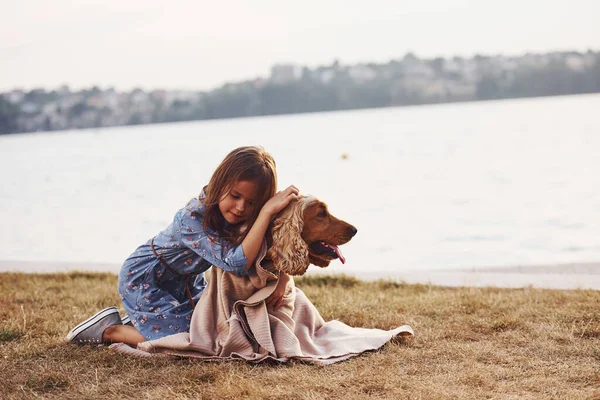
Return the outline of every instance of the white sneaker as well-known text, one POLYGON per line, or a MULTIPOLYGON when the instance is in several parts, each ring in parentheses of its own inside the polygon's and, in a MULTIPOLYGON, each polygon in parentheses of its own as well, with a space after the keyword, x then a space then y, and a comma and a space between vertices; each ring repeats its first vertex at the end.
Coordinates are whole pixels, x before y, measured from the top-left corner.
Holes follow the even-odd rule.
POLYGON ((80 345, 89 344, 103 344, 103 334, 105 329, 111 326, 122 324, 117 308, 113 306, 102 310, 95 314, 72 329, 67 335, 67 340, 80 345))

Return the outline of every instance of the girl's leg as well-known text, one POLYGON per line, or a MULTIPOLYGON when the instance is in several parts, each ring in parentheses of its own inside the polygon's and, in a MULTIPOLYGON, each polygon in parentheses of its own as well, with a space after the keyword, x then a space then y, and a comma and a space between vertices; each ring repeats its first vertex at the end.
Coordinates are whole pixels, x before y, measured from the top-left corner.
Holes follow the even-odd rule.
POLYGON ((144 337, 132 326, 124 325, 113 325, 105 329, 103 335, 103 341, 110 343, 116 343, 121 342, 129 345, 135 348, 138 343, 145 341, 144 337))

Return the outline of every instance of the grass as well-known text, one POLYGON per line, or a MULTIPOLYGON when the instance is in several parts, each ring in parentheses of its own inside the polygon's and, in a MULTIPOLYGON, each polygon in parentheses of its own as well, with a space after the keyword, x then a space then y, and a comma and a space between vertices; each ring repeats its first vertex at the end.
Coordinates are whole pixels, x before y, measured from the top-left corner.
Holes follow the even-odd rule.
POLYGON ((94 273, 36 274, 2 273, 0 277, 0 385, 3 399, 30 398, 63 398, 226 399, 248 398, 283 399, 397 399, 401 398, 420 399, 600 399, 600 291, 586 290, 563 291, 534 289, 452 288, 397 283, 389 281, 365 282, 343 276, 297 278, 297 286, 303 289, 326 320, 338 319, 352 326, 388 329, 407 323, 415 330, 415 337, 410 343, 390 342, 379 351, 367 353, 344 362, 324 367, 300 363, 254 365, 241 362, 206 362, 184 358, 139 359, 122 355, 103 347, 78 347, 65 342, 64 337, 70 328, 99 309, 111 305, 119 305, 115 275, 94 273))

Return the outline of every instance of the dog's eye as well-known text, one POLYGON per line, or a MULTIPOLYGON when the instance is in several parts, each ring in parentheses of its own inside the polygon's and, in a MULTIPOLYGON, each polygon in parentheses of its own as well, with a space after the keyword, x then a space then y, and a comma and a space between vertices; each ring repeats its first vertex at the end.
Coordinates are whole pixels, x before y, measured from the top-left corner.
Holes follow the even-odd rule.
POLYGON ((317 215, 317 216, 322 218, 327 217, 327 211, 325 209, 321 209, 323 210, 320 210, 318 214, 317 215))

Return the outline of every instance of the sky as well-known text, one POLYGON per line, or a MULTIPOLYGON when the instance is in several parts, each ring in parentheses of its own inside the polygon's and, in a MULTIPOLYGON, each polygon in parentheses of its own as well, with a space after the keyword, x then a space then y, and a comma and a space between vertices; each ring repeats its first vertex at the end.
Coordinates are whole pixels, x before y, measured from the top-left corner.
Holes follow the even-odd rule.
POLYGON ((0 4, 0 92, 19 88, 28 90, 37 87, 53 89, 65 84, 76 90, 96 85, 102 88, 114 87, 120 90, 145 89, 211 90, 224 84, 268 76, 272 64, 291 63, 311 67, 331 64, 335 59, 344 64, 367 62, 386 62, 412 52, 422 58, 483 55, 521 55, 527 52, 574 51, 600 50, 600 0, 505 0, 501 1, 433 0, 404 1, 400 0, 308 0, 296 1, 274 0, 233 0, 227 1, 183 0, 167 1, 145 0, 88 0, 83 2, 60 0, 19 0, 0 4))

